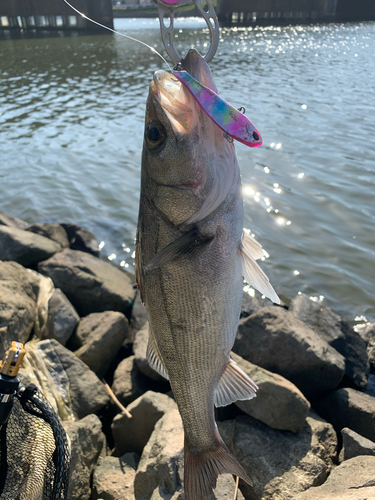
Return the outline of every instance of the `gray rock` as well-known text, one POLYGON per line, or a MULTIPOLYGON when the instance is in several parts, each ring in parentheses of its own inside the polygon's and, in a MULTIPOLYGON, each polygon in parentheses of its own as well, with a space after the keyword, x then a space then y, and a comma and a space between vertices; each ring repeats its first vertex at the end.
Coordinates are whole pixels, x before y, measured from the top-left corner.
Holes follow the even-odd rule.
POLYGON ((232 352, 231 357, 246 374, 258 385, 259 389, 255 398, 245 401, 237 401, 235 404, 243 411, 249 415, 276 429, 287 430, 294 432, 300 432, 303 427, 310 408, 310 404, 297 387, 280 375, 272 373, 245 360, 232 352))
POLYGON ((263 299, 259 297, 259 294, 255 295, 254 296, 247 292, 244 292, 243 295, 240 318, 244 318, 249 316, 256 312, 263 307, 272 305, 272 303, 268 298, 263 299))
POLYGON ((318 487, 311 488, 293 497, 293 500, 373 500, 375 497, 375 482, 374 478, 375 462, 375 457, 365 456, 359 456, 345 461, 335 469, 334 469, 325 483, 318 487))
POLYGON ((63 227, 67 234, 71 250, 77 250, 90 253, 93 255, 98 257, 100 253, 99 247, 99 243, 95 236, 89 231, 75 224, 67 223, 61 223, 62 228, 63 227))
POLYGON ((354 330, 361 336, 364 341, 368 344, 370 340, 374 337, 375 337, 375 322, 367 322, 369 323, 358 324, 354 326, 354 330))
POLYGON ((67 499, 71 500, 90 500, 91 496, 91 481, 93 470, 105 444, 105 438, 99 418, 95 415, 89 415, 79 421, 75 422, 63 422, 63 425, 70 439, 71 445, 71 454, 70 477, 67 499))
POLYGON ((64 346, 71 336, 77 325, 80 319, 76 311, 63 292, 59 289, 55 289, 48 303, 48 314, 46 338, 53 338, 60 342, 64 346))
POLYGON ((50 257, 61 250, 61 245, 49 239, 34 233, 13 227, 8 227, 0 224, 0 260, 5 261, 14 261, 26 267, 33 266, 42 261, 50 257))
POLYGON ((123 312, 129 319, 135 294, 130 278, 126 274, 110 264, 84 252, 65 249, 39 265, 39 272, 48 276, 52 279, 56 287, 63 291, 81 316, 85 316, 93 312, 100 312, 108 310, 123 312))
POLYGON ((368 383, 366 389, 366 394, 368 394, 374 397, 375 397, 375 374, 370 374, 369 376, 368 383))
POLYGON ((46 223, 44 224, 35 224, 28 226, 26 230, 45 237, 50 239, 60 244, 62 248, 69 248, 69 242, 66 231, 60 224, 52 223, 46 223))
POLYGON ((129 327, 129 332, 128 337, 125 342, 128 343, 133 343, 135 338, 136 333, 143 327, 148 320, 146 310, 141 301, 139 292, 138 294, 137 292, 133 307, 129 327))
POLYGON ((140 371, 145 375, 150 378, 154 380, 165 380, 165 378, 163 377, 153 369, 149 365, 146 355, 149 337, 149 326, 148 321, 136 334, 133 346, 133 350, 135 357, 135 361, 140 371))
POLYGON ((256 420, 246 416, 236 417, 235 422, 235 429, 233 442, 237 458, 253 482, 253 488, 240 481, 241 490, 246 499, 257 500, 285 500, 293 498, 299 492, 313 486, 318 486, 324 482, 333 466, 333 460, 336 456, 337 438, 333 427, 315 414, 311 413, 307 419, 304 428, 299 434, 271 429, 267 426, 256 420))
POLYGON ((342 388, 332 393, 319 403, 319 407, 321 415, 334 425, 337 431, 347 427, 355 431, 361 435, 375 442, 375 399, 374 397, 351 388, 342 388))
POLYGON ((113 381, 112 390, 121 403, 126 406, 143 394, 149 389, 149 384, 148 380, 139 370, 135 362, 135 356, 130 356, 119 363, 115 371, 113 381))
POLYGON ((369 370, 369 364, 366 352, 366 343, 358 333, 345 321, 336 313, 326 306, 318 302, 313 301, 306 295, 302 294, 296 296, 292 301, 289 310, 298 318, 306 324, 317 333, 339 352, 345 357, 346 369, 346 374, 358 387, 362 388, 366 387, 369 370))
POLYGON ((58 341, 51 339, 54 350, 69 379, 72 408, 74 412, 80 419, 92 413, 97 412, 109 403, 110 398, 105 387, 95 374, 74 354, 59 343, 58 341))
POLYGON ((125 316, 121 312, 108 311, 100 313, 93 313, 82 319, 77 330, 77 337, 82 341, 82 345, 75 353, 84 363, 100 377, 104 375, 123 343, 128 333, 128 322, 125 316))
POLYGON ((263 308, 247 318, 240 320, 238 331, 233 351, 245 359, 272 372, 278 373, 292 382, 309 398, 315 398, 335 389, 343 377, 345 368, 345 359, 323 339, 290 312, 280 307, 271 306, 263 308))
POLYGON ((370 455, 375 456, 375 442, 368 439, 348 428, 341 429, 342 441, 342 448, 339 457, 340 462, 347 460, 360 455, 370 455))
POLYGON ((4 225, 9 227, 13 227, 21 229, 25 229, 28 227, 28 223, 18 218, 6 213, 2 211, 0 211, 0 225, 4 225))
POLYGON ((14 262, 4 262, 0 261, 0 359, 2 359, 5 352, 10 346, 13 340, 25 343, 29 338, 33 329, 36 311, 36 302, 37 298, 35 285, 32 274, 20 265, 14 262))
POLYGON ((136 452, 139 456, 147 443, 154 429, 156 422, 165 414, 177 408, 175 401, 167 395, 149 391, 129 405, 127 409, 131 414, 133 418, 129 418, 124 414, 118 414, 114 419, 112 425, 112 432, 115 443, 115 449, 112 455, 120 456, 127 452, 136 452))
POLYGON ((93 480, 92 500, 134 500, 134 482, 137 466, 134 462, 134 454, 129 453, 120 458, 109 456, 102 459, 94 471, 93 480))

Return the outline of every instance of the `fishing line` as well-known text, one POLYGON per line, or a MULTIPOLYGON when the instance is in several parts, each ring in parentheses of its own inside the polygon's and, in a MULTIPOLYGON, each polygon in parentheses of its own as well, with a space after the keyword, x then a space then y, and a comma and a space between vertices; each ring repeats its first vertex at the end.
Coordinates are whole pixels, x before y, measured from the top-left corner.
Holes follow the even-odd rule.
POLYGON ((63 0, 67 5, 84 18, 97 25, 114 33, 119 35, 136 42, 145 46, 158 55, 168 67, 170 72, 173 72, 171 67, 167 61, 156 49, 144 42, 127 35, 119 32, 98 22, 93 20, 87 16, 72 5, 66 0, 63 0))

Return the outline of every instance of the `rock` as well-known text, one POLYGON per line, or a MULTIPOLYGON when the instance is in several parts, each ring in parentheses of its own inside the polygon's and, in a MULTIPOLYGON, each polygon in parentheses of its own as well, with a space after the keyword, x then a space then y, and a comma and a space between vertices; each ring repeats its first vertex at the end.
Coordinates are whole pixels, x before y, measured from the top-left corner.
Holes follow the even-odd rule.
POLYGON ((335 469, 334 469, 325 483, 318 487, 311 488, 293 497, 293 500, 373 500, 375 497, 375 482, 374 478, 375 462, 375 457, 365 456, 359 456, 345 461, 335 469))
POLYGON ((342 388, 332 393, 319 403, 319 407, 321 415, 334 425, 338 432, 346 426, 359 434, 375 442, 375 398, 369 395, 351 388, 342 388))
POLYGON ((369 323, 358 324, 354 326, 354 330, 361 336, 364 341, 368 344, 370 340, 374 337, 375 337, 375 322, 367 322, 369 323))
POLYGON ((26 230, 39 235, 43 236, 52 240, 60 244, 62 248, 69 248, 69 242, 66 231, 60 224, 52 223, 46 223, 44 224, 35 224, 28 226, 26 230))
POLYGON ((167 395, 149 391, 129 405, 126 409, 131 413, 132 417, 130 420, 125 414, 118 414, 114 419, 112 425, 112 432, 115 443, 115 449, 112 455, 120 456, 127 452, 135 451, 140 456, 154 429, 156 422, 165 414, 177 408, 175 401, 167 395))
POLYGON ((130 356, 119 363, 115 371, 113 381, 112 390, 121 403, 126 406, 143 394, 149 389, 148 379, 140 372, 135 362, 135 356, 130 356))
POLYGON ((135 357, 135 361, 140 371, 145 375, 150 378, 154 380, 165 380, 165 378, 158 373, 153 369, 149 365, 146 355, 149 337, 149 326, 148 321, 136 334, 133 346, 133 350, 135 357))
POLYGON ((297 387, 280 375, 272 373, 245 360, 232 352, 231 357, 246 374, 258 385, 259 389, 255 398, 245 401, 237 401, 235 404, 243 411, 249 415, 276 429, 289 430, 293 432, 300 432, 303 427, 310 408, 310 404, 297 387))
POLYGON ((24 221, 2 211, 0 211, 0 225, 4 225, 9 227, 13 227, 25 230, 28 226, 28 223, 24 221))
POLYGON ((102 459, 94 471, 93 480, 92 500, 134 500, 134 482, 138 460, 135 464, 134 453, 129 453, 120 458, 109 456, 102 459))
POLYGON ((20 265, 14 262, 4 262, 0 261, 0 360, 2 360, 5 352, 10 346, 12 341, 18 341, 24 343, 28 340, 33 329, 36 311, 36 304, 37 296, 35 292, 33 278, 29 271, 24 268, 20 265))
POLYGON ((48 311, 47 330, 46 337, 55 339, 63 345, 68 341, 79 322, 79 317, 76 311, 63 292, 59 289, 55 289, 48 303, 48 311))
POLYGON ((368 383, 366 389, 366 394, 368 394, 374 397, 375 397, 375 374, 370 374, 369 376, 368 383))
POLYGON ((266 299, 259 298, 259 294, 256 296, 253 290, 254 295, 251 295, 251 293, 245 291, 243 294, 243 298, 242 302, 240 318, 245 318, 256 312, 263 307, 272 305, 272 303, 269 299, 265 298, 266 299))
POLYGON ((5 261, 14 261, 26 267, 31 267, 44 260, 49 258, 57 252, 61 251, 61 245, 49 239, 34 233, 13 227, 8 227, 0 224, 0 260, 5 261))
POLYGON ((79 421, 75 422, 63 422, 63 425, 70 439, 71 445, 71 453, 70 476, 69 486, 67 498, 70 500, 90 500, 91 496, 91 479, 94 468, 101 452, 105 444, 105 438, 99 418, 95 415, 89 415, 79 421))
POLYGON ((366 387, 369 370, 369 365, 366 352, 366 343, 354 329, 336 313, 326 306, 318 302, 313 301, 306 295, 302 294, 296 296, 292 301, 289 310, 298 318, 306 324, 340 353, 345 357, 346 369, 346 374, 358 387, 362 388, 366 387))
POLYGON ((372 441, 364 437, 348 428, 343 428, 341 432, 343 443, 341 451, 339 457, 340 462, 347 460, 360 455, 370 455, 375 456, 375 442, 372 441))
POLYGON ((144 326, 147 321, 147 315, 145 307, 143 306, 138 292, 136 296, 133 307, 129 327, 129 332, 127 340, 126 338, 126 343, 133 343, 135 338, 136 333, 144 326))
POLYGON ((333 460, 336 455, 337 440, 335 431, 332 426, 311 412, 301 432, 296 434, 286 431, 275 430, 256 420, 246 416, 240 416, 235 419, 235 429, 233 443, 237 458, 253 482, 253 488, 240 481, 240 488, 246 499, 254 500, 285 500, 293 498, 299 492, 313 486, 318 486, 324 482, 333 466, 333 460))
POLYGON ((54 350, 69 379, 72 408, 78 418, 82 418, 92 413, 100 411, 103 407, 109 403, 110 398, 103 384, 93 372, 73 353, 61 345, 58 341, 51 339, 54 350))
POLYGON ((71 250, 77 250, 90 253, 93 255, 98 257, 100 253, 99 247, 99 243, 95 236, 89 231, 75 224, 65 223, 61 223, 62 228, 63 227, 67 234, 71 250))
POLYGON ((77 330, 76 336, 82 343, 81 347, 75 352, 76 356, 81 359, 84 363, 100 377, 104 376, 112 361, 121 347, 128 332, 128 322, 125 316, 121 312, 108 311, 100 313, 93 313, 82 319, 77 330))
POLYGON ((239 327, 233 351, 245 359, 272 372, 278 373, 292 382, 309 398, 316 398, 335 389, 343 377, 345 368, 345 359, 323 339, 290 312, 280 307, 269 306, 261 309, 247 318, 240 320, 239 327))
POLYGON ((74 306, 81 317, 91 313, 109 310, 123 312, 129 319, 135 294, 130 279, 126 274, 110 264, 99 259, 87 253, 68 249, 64 250, 38 265, 39 271, 52 279, 56 287, 63 291, 74 306))

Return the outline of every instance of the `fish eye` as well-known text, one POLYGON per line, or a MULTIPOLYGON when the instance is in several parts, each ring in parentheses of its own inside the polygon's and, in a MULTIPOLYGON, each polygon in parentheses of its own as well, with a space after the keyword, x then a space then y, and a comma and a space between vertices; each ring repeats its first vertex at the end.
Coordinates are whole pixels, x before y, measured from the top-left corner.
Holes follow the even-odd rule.
POLYGON ((158 120, 153 119, 146 125, 145 134, 145 140, 148 148, 152 150, 158 149, 162 146, 165 141, 166 137, 166 132, 164 127, 162 123, 158 120))

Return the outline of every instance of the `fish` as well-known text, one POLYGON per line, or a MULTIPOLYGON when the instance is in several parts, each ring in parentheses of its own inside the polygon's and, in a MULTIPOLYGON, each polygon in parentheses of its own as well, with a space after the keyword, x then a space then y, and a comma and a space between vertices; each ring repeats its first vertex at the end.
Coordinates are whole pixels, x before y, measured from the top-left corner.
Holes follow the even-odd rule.
MULTIPOLYGON (((149 339, 147 355, 150 366, 169 380, 182 419, 184 431, 184 491, 186 500, 213 500, 218 473, 232 473, 251 485, 250 478, 223 442, 215 421, 215 407, 224 406, 238 400, 250 399, 256 395, 257 385, 230 359, 230 352, 235 340, 242 302, 243 278, 275 302, 279 300, 268 279, 256 262, 263 254, 261 245, 243 230, 243 204, 240 172, 233 143, 225 138, 222 131, 207 115, 184 85, 170 73, 160 70, 154 73, 147 100, 142 158, 140 203, 136 242, 135 270, 142 301, 145 306, 149 322, 149 339)), ((199 82, 218 93, 208 64, 195 49, 191 49, 181 63, 183 69, 199 82)))

